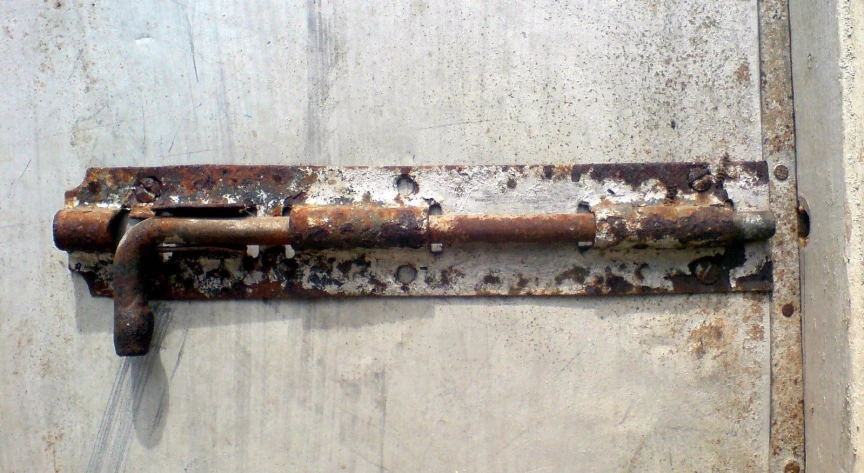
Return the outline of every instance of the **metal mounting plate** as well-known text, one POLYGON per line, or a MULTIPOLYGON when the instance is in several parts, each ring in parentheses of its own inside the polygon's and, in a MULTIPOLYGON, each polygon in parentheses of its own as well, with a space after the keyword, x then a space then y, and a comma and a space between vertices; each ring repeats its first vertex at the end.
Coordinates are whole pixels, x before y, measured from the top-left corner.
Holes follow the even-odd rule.
MULTIPOLYGON (((665 205, 734 206, 736 211, 768 210, 768 170, 765 162, 724 162, 718 165, 697 163, 641 164, 379 167, 207 166, 90 169, 81 186, 67 193, 67 208, 122 208, 138 219, 163 214, 190 216, 224 216, 249 213, 261 216, 282 216, 292 205, 371 205, 388 207, 440 205, 443 213, 492 215, 576 213, 585 205, 665 205), (694 187, 694 177, 708 177, 694 187)), ((769 243, 763 241, 718 248, 674 250, 579 250, 576 245, 494 244, 465 244, 433 253, 426 249, 377 249, 301 250, 289 258, 284 247, 264 247, 253 257, 243 248, 164 248, 161 261, 151 262, 148 293, 152 299, 210 299, 365 296, 457 296, 655 294, 754 291, 770 291, 773 285, 769 243)), ((112 253, 106 252, 71 252, 70 268, 84 276, 94 296, 111 296, 112 253)))

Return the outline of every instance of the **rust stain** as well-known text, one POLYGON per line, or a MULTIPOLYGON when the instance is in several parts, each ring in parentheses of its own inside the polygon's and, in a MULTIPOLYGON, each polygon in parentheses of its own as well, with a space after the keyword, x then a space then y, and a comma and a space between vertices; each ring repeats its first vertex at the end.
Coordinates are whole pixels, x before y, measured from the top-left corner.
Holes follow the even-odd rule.
POLYGON ((57 433, 51 432, 42 436, 42 440, 45 444, 45 450, 51 452, 52 459, 53 473, 59 473, 62 471, 57 462, 57 444, 62 442, 65 434, 63 432, 57 433))
POLYGON ((595 209, 597 232, 594 246, 601 249, 613 247, 634 248, 676 248, 699 247, 722 247, 737 241, 750 241, 770 238, 775 230, 773 214, 765 212, 736 212, 727 207, 682 206, 667 205, 642 207, 628 206, 605 206, 595 209))
POLYGON ((114 208, 79 207, 60 211, 55 214, 53 225, 54 240, 57 248, 67 251, 94 251, 111 250, 113 247, 117 221, 121 208, 114 208))
POLYGON ((747 339, 754 341, 764 341, 764 327, 760 324, 751 324, 747 331, 747 339))
MULTIPOLYGON (((105 168, 89 168, 82 184, 66 193, 67 207, 92 205, 111 202, 128 209, 134 206, 150 207, 162 210, 181 208, 219 207, 229 205, 246 204, 259 210, 259 215, 276 215, 277 207, 293 196, 300 196, 312 186, 332 177, 332 168, 316 166, 239 166, 193 165, 187 166, 105 168), (134 195, 148 179, 158 181, 158 192, 152 192, 153 202, 142 202, 134 195), (280 196, 282 199, 269 200, 261 196, 280 196)), ((628 164, 555 165, 514 165, 497 167, 502 171, 514 171, 519 174, 510 177, 517 184, 523 175, 534 173, 546 180, 569 179, 576 182, 586 178, 598 181, 615 180, 631 186, 634 190, 644 183, 656 181, 668 189, 689 190, 688 176, 693 169, 708 169, 708 163, 632 163, 628 164)), ((432 169, 462 173, 471 167, 456 165, 443 166, 391 167, 373 168, 393 175, 394 183, 401 176, 432 169)), ((737 162, 730 164, 756 179, 756 185, 768 183, 768 170, 765 162, 737 162)), ((722 202, 728 198, 722 185, 714 185, 709 192, 722 202)), ((347 166, 340 169, 355 170, 364 168, 347 166)))
POLYGON ((392 208, 371 206, 301 206, 293 207, 290 213, 290 229, 292 242, 298 248, 365 248, 398 247, 420 248, 428 243, 427 238, 426 211, 420 208, 404 207, 392 208))
POLYGON ((718 318, 707 322, 691 330, 689 334, 688 339, 691 348, 691 352, 695 355, 697 359, 701 359, 705 356, 709 354, 715 358, 725 353, 727 348, 728 341, 724 338, 725 322, 718 318))
POLYGON ((593 242, 596 228, 593 214, 568 214, 512 215, 508 216, 490 215, 441 215, 429 217, 429 241, 452 244, 472 242, 497 243, 530 243, 534 242, 551 243, 562 242, 566 243, 593 242))
POLYGON ((743 83, 749 83, 751 78, 750 66, 748 61, 745 58, 736 70, 734 74, 735 79, 743 83))
POLYGON ((206 206, 213 207, 246 203, 272 210, 276 207, 260 200, 262 195, 294 195, 317 180, 318 167, 255 166, 215 166, 202 165, 196 166, 137 167, 117 168, 92 168, 87 171, 84 184, 66 193, 67 205, 76 200, 82 205, 110 202, 116 202, 126 208, 134 206, 151 206, 158 209, 187 208, 199 208, 202 202, 207 202, 206 206), (141 183, 147 179, 154 179, 159 181, 158 195, 153 193, 151 202, 141 202, 136 196, 136 190, 140 195, 141 183))
MULTIPOLYGON (((783 185, 770 184, 770 205, 777 218, 777 235, 773 238, 771 251, 775 276, 770 313, 771 383, 770 470, 792 472, 800 469, 804 462, 804 447, 801 320, 800 313, 784 316, 783 306, 789 304, 800 305, 800 283, 798 249, 798 210, 796 172, 792 172, 783 185)), ((781 164, 791 170, 796 169, 794 149, 795 135, 788 0, 765 0, 758 3, 760 55, 760 80, 763 152, 763 159, 772 169, 781 164)))

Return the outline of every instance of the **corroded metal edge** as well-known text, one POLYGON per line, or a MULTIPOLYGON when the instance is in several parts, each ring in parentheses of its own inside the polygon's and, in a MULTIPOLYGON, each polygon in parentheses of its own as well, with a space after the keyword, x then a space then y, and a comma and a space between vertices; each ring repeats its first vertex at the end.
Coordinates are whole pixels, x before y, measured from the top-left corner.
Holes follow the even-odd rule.
MULTIPOLYGON (((741 163, 724 160, 714 166, 702 163, 505 166, 345 167, 215 166, 90 169, 83 184, 67 194, 67 208, 122 207, 138 218, 161 214, 180 216, 293 215, 301 226, 305 220, 320 221, 320 210, 377 208, 385 218, 405 214, 404 221, 414 221, 417 210, 429 211, 436 206, 446 215, 577 215, 587 207, 650 205, 662 207, 716 209, 722 213, 764 211, 768 206, 768 169, 765 163, 741 163)), ((660 294, 712 292, 771 291, 772 265, 765 242, 666 252, 634 248, 622 250, 583 249, 574 243, 542 246, 523 241, 516 245, 491 239, 495 244, 480 246, 458 242, 441 252, 431 253, 428 248, 375 250, 334 244, 332 231, 319 244, 302 248, 290 259, 281 248, 264 248, 256 258, 245 254, 245 248, 165 248, 161 257, 148 260, 150 296, 163 299, 406 296, 660 294), (405 266, 414 277, 408 282, 398 280, 396 274, 405 266)), ((111 253, 74 253, 69 266, 86 277, 93 295, 111 296, 111 253)), ((381 219, 370 214, 349 225, 355 230, 381 219)), ((421 228, 426 220, 416 220, 414 227, 421 228)), ((311 235, 303 240, 315 243, 317 236, 311 235)), ((392 236, 399 241, 404 235, 397 232, 392 236)))
POLYGON ((759 28, 763 159, 776 171, 770 182, 770 206, 777 219, 776 235, 772 240, 771 252, 776 275, 770 310, 771 384, 770 471, 789 473, 804 471, 804 434, 803 367, 800 302, 800 277, 799 270, 796 166, 789 14, 788 0, 760 0, 758 4, 759 28))
MULTIPOLYGON (((740 276, 735 274, 749 251, 761 250, 740 245, 725 248, 682 252, 674 256, 646 250, 637 259, 623 253, 560 262, 575 250, 569 246, 535 246, 516 249, 497 246, 493 248, 476 246, 434 255, 424 249, 378 250, 317 250, 301 252, 288 259, 282 247, 265 248, 254 258, 242 250, 213 249, 195 252, 194 256, 176 250, 167 260, 156 261, 148 272, 147 291, 151 299, 259 299, 394 296, 539 296, 663 294, 721 292, 767 292, 771 290, 771 261, 755 266, 752 273, 740 276), (409 283, 398 280, 399 268, 409 266, 416 275, 409 283), (484 261, 495 259, 494 267, 484 261)), ((76 271, 85 277, 94 296, 111 297, 111 265, 106 257, 85 266, 77 253, 76 271)))
POLYGON ((66 207, 94 206, 99 207, 120 207, 140 211, 143 218, 147 213, 180 209, 233 209, 238 213, 253 210, 259 215, 281 215, 285 208, 296 204, 317 203, 329 197, 328 205, 348 204, 356 202, 395 205, 411 202, 410 196, 404 199, 392 192, 353 194, 352 183, 362 183, 367 175, 372 175, 371 179, 380 179, 384 174, 396 181, 405 176, 414 184, 430 173, 448 175, 455 179, 486 178, 493 174, 506 179, 502 184, 514 190, 520 178, 529 176, 548 181, 577 183, 587 179, 597 183, 611 181, 634 191, 648 184, 666 191, 658 202, 671 201, 704 205, 725 204, 730 199, 724 182, 738 178, 751 180, 751 187, 760 187, 768 182, 768 168, 764 162, 730 162, 725 158, 719 164, 699 163, 647 163, 574 165, 404 166, 399 167, 245 166, 196 165, 186 166, 89 168, 81 185, 66 192, 66 207), (309 196, 309 188, 317 184, 321 187, 329 181, 341 196, 309 196), (142 181, 158 181, 158 193, 144 188, 142 181), (700 184, 708 186, 703 190, 694 190, 692 180, 701 173, 700 184))

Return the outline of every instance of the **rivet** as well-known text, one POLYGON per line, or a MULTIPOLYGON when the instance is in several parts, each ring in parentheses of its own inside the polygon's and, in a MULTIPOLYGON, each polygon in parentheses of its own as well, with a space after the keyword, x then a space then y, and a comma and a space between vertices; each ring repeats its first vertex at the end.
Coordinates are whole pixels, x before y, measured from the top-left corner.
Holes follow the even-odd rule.
POLYGON ((709 190, 713 184, 713 180, 709 170, 703 167, 698 167, 690 170, 688 174, 688 181, 691 188, 701 193, 709 190))
POLYGON ((141 185, 146 189, 158 196, 161 191, 162 184, 157 178, 153 177, 146 177, 140 181, 141 185))
POLYGON ((797 462, 793 461, 788 461, 790 462, 787 462, 784 468, 784 473, 799 473, 801 472, 801 468, 799 464, 797 462))
POLYGON ((789 176, 789 170, 787 166, 780 164, 782 165, 777 165, 774 169, 774 177, 781 181, 785 181, 789 176))
POLYGON ((161 181, 154 177, 144 177, 139 182, 139 186, 134 191, 134 195, 139 202, 146 203, 151 203, 160 195, 162 187, 161 181))

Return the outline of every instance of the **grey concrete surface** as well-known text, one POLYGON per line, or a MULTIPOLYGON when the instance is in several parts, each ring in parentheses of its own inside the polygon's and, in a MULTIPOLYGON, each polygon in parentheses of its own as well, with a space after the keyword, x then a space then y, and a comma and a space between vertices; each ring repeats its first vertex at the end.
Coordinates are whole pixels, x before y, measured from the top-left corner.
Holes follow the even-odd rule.
POLYGON ((467 2, 181 2, 148 0, 131 3, 9 1, 0 8, 0 311, 0 467, 4 471, 513 471, 765 471, 768 460, 769 405, 768 297, 757 295, 544 299, 441 299, 280 302, 159 303, 158 349, 144 359, 118 360, 111 350, 111 300, 93 299, 66 268, 66 255, 53 247, 50 224, 66 189, 78 184, 86 167, 198 163, 399 164, 679 161, 761 160, 756 3, 751 1, 467 2))

